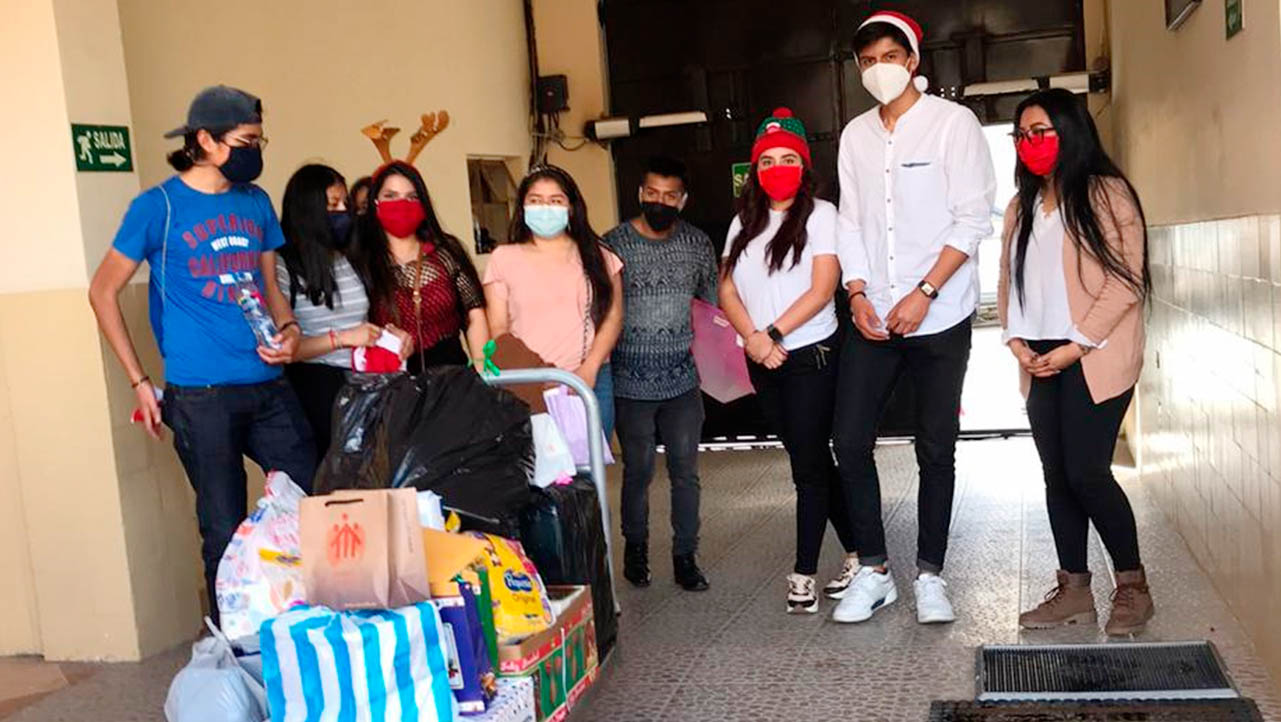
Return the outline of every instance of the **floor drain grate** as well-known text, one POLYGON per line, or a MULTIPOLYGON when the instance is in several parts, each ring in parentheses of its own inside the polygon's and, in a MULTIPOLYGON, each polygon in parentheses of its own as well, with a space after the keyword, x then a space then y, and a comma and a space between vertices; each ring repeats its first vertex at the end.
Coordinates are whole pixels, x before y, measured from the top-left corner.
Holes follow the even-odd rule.
POLYGON ((1221 699, 1238 698, 1213 646, 1208 642, 1155 643, 1023 646, 1014 645, 986 646, 979 651, 978 701, 1126 700, 1221 699))
POLYGON ((1133 702, 1017 702, 990 704, 971 702, 933 702, 928 722, 1264 722, 1256 703, 1247 699, 1226 700, 1192 700, 1133 702))

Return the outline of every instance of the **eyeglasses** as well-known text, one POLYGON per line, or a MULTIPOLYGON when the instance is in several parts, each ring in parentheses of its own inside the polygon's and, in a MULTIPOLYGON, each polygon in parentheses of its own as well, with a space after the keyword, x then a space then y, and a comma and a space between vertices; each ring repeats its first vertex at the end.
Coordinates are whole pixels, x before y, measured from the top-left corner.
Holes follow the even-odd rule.
POLYGON ((1047 133, 1057 137, 1057 132, 1055 128, 1048 126, 1039 126, 1026 131, 1017 128, 1009 134, 1013 141, 1017 144, 1025 140, 1032 145, 1039 145, 1045 140, 1047 133))
POLYGON ((246 138, 236 136, 228 135, 224 137, 224 142, 235 147, 241 147, 263 149, 268 145, 269 141, 267 137, 261 136, 246 138))

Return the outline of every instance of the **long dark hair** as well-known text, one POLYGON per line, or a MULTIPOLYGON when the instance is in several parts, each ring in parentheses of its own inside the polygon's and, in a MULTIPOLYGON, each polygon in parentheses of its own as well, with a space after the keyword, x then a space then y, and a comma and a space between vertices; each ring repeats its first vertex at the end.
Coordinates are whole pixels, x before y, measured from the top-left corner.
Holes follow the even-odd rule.
MULTIPOLYGON (((1085 104, 1066 89, 1050 89, 1033 94, 1018 105, 1015 115, 1016 128, 1026 108, 1039 107, 1046 112, 1058 136, 1060 149, 1052 181, 1066 229, 1080 250, 1090 254, 1102 267, 1105 273, 1121 280, 1143 298, 1151 291, 1145 216, 1136 189, 1103 150, 1096 126, 1085 104), (1142 269, 1137 272, 1129 267, 1119 253, 1107 243, 1098 213, 1105 213, 1116 223, 1115 211, 1099 182, 1116 178, 1128 190, 1143 228, 1144 238, 1142 269)), ((1016 167, 1019 233, 1017 239, 1013 280, 1020 302, 1024 301, 1024 270, 1038 196, 1047 180, 1032 173, 1020 159, 1016 167)))
POLYGON ((609 312, 613 299, 613 287, 602 247, 604 243, 591 227, 584 198, 578 186, 568 172, 555 166, 543 165, 537 167, 527 175, 520 185, 516 194, 517 204, 509 233, 510 243, 528 243, 533 241, 533 234, 526 224, 524 217, 524 206, 525 198, 533 184, 540 180, 551 180, 558 184, 569 200, 569 225, 566 232, 576 243, 582 265, 590 286, 592 303, 591 316, 594 324, 599 326, 609 312))
POLYGON ((301 290, 312 305, 333 308, 338 295, 333 269, 333 264, 343 239, 336 238, 329 219, 327 190, 331 187, 340 184, 345 187, 345 180, 339 172, 327 165, 311 164, 302 167, 293 174, 287 184, 282 201, 281 225, 287 242, 280 250, 280 255, 285 262, 290 281, 289 292, 292 306, 301 290))
MULTIPOLYGON (((790 269, 799 263, 807 241, 807 221, 814 208, 814 179, 807 165, 803 171, 802 182, 793 203, 786 212, 786 217, 765 250, 770 274, 782 269, 791 255, 790 269)), ((758 174, 759 159, 751 168, 748 179, 737 202, 737 215, 742 228, 730 243, 730 250, 722 271, 727 275, 732 273, 750 241, 763 233, 770 222, 771 200, 759 183, 758 174)))
MULTIPOLYGON (((439 253, 447 254, 475 288, 481 288, 479 276, 471 259, 458 239, 444 230, 440 224, 422 176, 413 166, 401 161, 394 161, 381 168, 373 177, 369 195, 369 209, 366 213, 357 215, 355 239, 350 254, 357 272, 365 286, 374 309, 389 307, 395 309, 396 271, 386 233, 379 222, 375 208, 376 200, 388 178, 397 175, 404 177, 414 186, 426 215, 415 234, 420 241, 433 243, 439 253)), ((466 326, 465 315, 462 324, 466 326)))

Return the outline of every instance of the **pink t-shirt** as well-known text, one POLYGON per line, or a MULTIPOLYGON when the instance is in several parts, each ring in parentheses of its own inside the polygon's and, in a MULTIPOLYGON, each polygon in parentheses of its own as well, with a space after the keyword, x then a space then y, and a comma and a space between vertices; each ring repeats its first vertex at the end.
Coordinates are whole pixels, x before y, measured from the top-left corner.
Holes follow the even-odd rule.
MULTIPOLYGON (((573 371, 581 365, 594 339, 595 327, 590 314, 590 287, 577 252, 569 257, 554 258, 552 254, 538 252, 533 244, 510 244, 497 247, 488 261, 483 281, 498 303, 506 303, 511 332, 548 363, 565 370, 573 371)), ((602 246, 602 251, 611 277, 620 273, 623 265, 618 256, 602 246)))

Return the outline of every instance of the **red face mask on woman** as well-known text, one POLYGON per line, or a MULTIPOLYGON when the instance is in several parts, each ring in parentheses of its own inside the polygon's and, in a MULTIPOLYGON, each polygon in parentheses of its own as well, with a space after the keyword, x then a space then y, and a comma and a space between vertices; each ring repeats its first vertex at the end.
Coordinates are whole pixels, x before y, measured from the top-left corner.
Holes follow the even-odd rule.
POLYGON ((1036 175, 1044 177, 1050 175, 1056 167, 1060 149, 1058 135, 1046 135, 1041 137, 1040 141, 1035 143, 1027 138, 1020 139, 1016 147, 1017 155, 1030 172, 1036 175))
POLYGON ((776 165, 758 170, 758 179, 763 190, 772 200, 781 202, 795 197, 802 183, 803 171, 803 165, 776 165))
POLYGON ((404 198, 406 199, 381 200, 376 203, 376 212, 378 220, 386 232, 397 238, 407 238, 412 237, 425 218, 425 212, 421 202, 416 199, 404 198))

